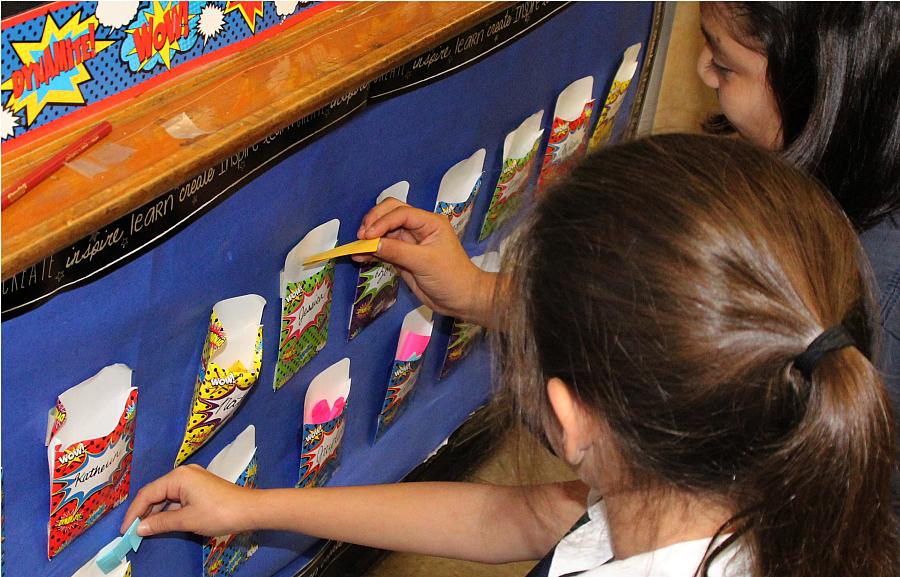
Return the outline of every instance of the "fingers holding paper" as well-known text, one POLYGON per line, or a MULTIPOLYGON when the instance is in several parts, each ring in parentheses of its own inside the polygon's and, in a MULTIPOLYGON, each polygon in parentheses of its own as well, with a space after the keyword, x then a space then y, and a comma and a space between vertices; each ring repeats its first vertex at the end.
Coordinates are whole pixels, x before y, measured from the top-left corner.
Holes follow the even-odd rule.
MULTIPOLYGON (((450 223, 445 216, 414 208, 395 199, 389 198, 378 204, 365 216, 358 233, 360 239, 383 237, 380 244, 373 256, 394 266, 413 292, 425 305, 442 314, 453 316, 481 324, 488 323, 496 275, 484 273, 472 264, 450 223)), ((373 257, 358 255, 353 258, 358 262, 369 262, 373 257)))
POLYGON ((358 235, 361 239, 366 238, 387 237, 405 241, 412 244, 429 245, 441 242, 444 238, 443 232, 447 232, 454 237, 456 236, 446 217, 430 212, 415 208, 394 198, 388 198, 377 205, 367 213, 363 219, 358 235))
POLYGON ((367 229, 370 227, 383 216, 389 212, 393 211, 396 207, 409 206, 404 202, 392 197, 388 197, 379 202, 371 209, 364 216, 358 231, 358 238, 374 238, 365 234, 367 229))
POLYGON ((250 510, 243 505, 253 491, 228 482, 197 465, 188 465, 179 467, 145 486, 138 492, 127 511, 121 529, 123 533, 138 516, 142 519, 138 527, 138 536, 147 536, 176 531, 186 531, 208 536, 222 535, 245 530, 248 523, 241 511, 250 510))

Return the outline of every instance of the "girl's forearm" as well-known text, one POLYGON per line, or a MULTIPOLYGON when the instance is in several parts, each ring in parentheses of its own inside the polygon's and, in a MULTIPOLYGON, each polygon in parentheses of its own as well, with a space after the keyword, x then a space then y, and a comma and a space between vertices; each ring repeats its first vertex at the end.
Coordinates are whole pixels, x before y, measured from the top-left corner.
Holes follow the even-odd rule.
POLYGON ((457 318, 491 329, 498 329, 498 320, 494 302, 498 302, 505 306, 509 292, 509 275, 505 273, 494 273, 482 271, 471 293, 471 299, 467 304, 468 308, 459 314, 457 318))
POLYGON ((510 487, 465 483, 411 483, 358 487, 307 489, 279 489, 250 491, 245 509, 247 528, 285 530, 378 548, 491 563, 497 563, 541 558, 585 510, 586 487, 578 482, 527 487, 510 487))

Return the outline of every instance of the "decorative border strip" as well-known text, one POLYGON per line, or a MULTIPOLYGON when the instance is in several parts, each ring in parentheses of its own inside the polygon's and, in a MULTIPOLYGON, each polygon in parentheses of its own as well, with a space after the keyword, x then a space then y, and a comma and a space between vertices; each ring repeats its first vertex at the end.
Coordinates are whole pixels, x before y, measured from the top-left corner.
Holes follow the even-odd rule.
POLYGON ((447 75, 461 70, 473 64, 522 35, 533 30, 545 21, 569 6, 571 2, 535 1, 518 3, 461 34, 378 77, 372 84, 369 98, 373 101, 397 95, 437 80, 447 75))
POLYGON ((193 1, 154 0, 147 2, 55 2, 9 18, 2 22, 2 68, 0 72, 0 135, 5 153, 90 115, 94 115, 138 94, 214 60, 219 60, 275 35, 342 2, 295 2, 292 10, 279 13, 274 2, 193 1))

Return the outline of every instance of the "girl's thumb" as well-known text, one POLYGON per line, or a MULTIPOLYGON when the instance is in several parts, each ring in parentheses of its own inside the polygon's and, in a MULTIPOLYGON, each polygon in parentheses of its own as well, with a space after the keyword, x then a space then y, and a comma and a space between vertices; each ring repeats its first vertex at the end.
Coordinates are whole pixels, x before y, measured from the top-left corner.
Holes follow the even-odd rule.
POLYGON ((418 269, 430 263, 423 254, 423 249, 420 245, 392 238, 383 237, 375 254, 378 258, 393 265, 406 269, 415 274, 419 272, 418 269))

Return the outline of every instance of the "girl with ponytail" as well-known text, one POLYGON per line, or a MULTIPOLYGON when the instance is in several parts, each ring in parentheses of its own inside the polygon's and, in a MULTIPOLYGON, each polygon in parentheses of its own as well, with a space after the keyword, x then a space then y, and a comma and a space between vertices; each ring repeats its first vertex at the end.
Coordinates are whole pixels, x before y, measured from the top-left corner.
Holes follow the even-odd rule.
MULTIPOLYGON (((122 528, 141 515, 141 536, 182 529, 213 536, 252 529, 290 530, 365 545, 494 563, 542 558, 530 575, 602 577, 808 577, 897 577, 898 537, 890 507, 890 474, 894 449, 893 417, 883 384, 871 364, 870 307, 858 238, 838 206, 810 178, 745 143, 713 137, 668 135, 612 147, 586 159, 565 182, 543 195, 504 259, 508 270, 496 278, 461 265, 454 273, 466 286, 498 291, 496 310, 480 310, 481 320, 494 326, 501 401, 575 470, 580 482, 518 487, 460 483, 417 483, 363 487, 302 489, 241 489, 195 466, 181 467, 143 488, 128 509, 122 528), (166 500, 179 506, 158 512, 166 500)), ((360 235, 385 236, 376 255, 397 265, 428 302, 445 313, 456 307, 417 266, 417 262, 469 263, 446 219, 391 201, 366 217, 360 235)))
MULTIPOLYGON (((801 173, 740 142, 672 135, 634 142, 585 160, 565 185, 543 198, 509 258, 515 309, 504 316, 502 337, 498 339, 501 373, 525 421, 567 438, 553 417, 552 399, 541 393, 558 379, 585 414, 594 415, 611 447, 598 453, 597 470, 603 471, 609 462, 624 464, 618 471, 601 473, 607 512, 621 499, 665 521, 671 495, 710 504, 707 511, 727 511, 701 567, 701 574, 715 574, 716 561, 736 543, 749 553, 748 576, 895 576, 899 545, 890 510, 890 473, 893 453, 891 407, 881 380, 870 361, 869 303, 858 237, 834 200, 801 173)), ((675 516, 672 525, 691 521, 675 516)))

